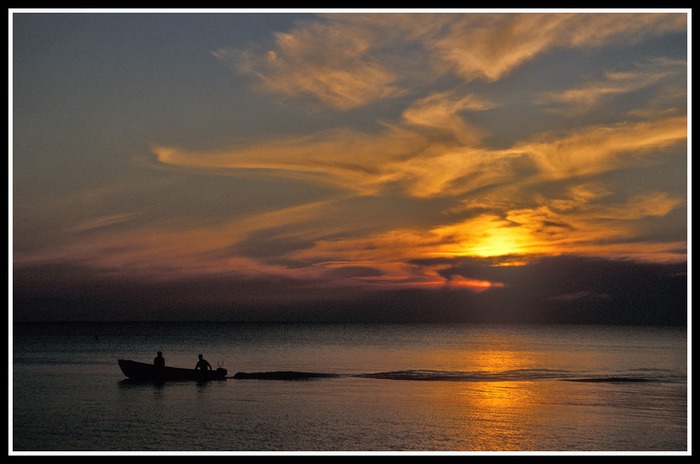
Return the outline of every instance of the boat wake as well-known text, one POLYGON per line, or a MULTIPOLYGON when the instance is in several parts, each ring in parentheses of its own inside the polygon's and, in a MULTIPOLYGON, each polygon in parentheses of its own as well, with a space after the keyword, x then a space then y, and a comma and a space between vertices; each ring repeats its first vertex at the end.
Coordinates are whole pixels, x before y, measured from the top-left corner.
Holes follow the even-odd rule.
POLYGON ((337 374, 314 373, 310 372, 286 371, 275 371, 273 372, 256 372, 254 373, 238 372, 231 378, 236 379, 247 379, 270 380, 307 380, 323 378, 329 378, 340 377, 343 375, 337 374))
POLYGON ((452 371, 430 370, 405 370, 373 373, 353 374, 324 373, 291 371, 251 372, 238 372, 231 378, 235 379, 280 380, 311 380, 329 378, 352 377, 391 380, 416 381, 444 381, 477 382, 527 381, 554 380, 576 382, 621 383, 656 382, 665 382, 686 381, 674 375, 672 371, 666 370, 635 369, 622 372, 576 372, 564 370, 536 369, 519 369, 495 372, 489 371, 452 371))

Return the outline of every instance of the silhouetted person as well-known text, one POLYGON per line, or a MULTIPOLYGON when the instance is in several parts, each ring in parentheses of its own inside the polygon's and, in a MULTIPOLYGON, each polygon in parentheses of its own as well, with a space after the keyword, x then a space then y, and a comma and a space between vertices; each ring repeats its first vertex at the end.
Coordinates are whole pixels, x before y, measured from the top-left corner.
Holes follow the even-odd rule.
POLYGON ((202 354, 199 354, 198 357, 199 359, 196 365, 195 370, 202 370, 200 371, 212 370, 212 368, 209 362, 204 359, 202 354))
POLYGON ((153 363, 155 367, 159 368, 160 367, 164 367, 165 365, 165 360, 163 356, 161 351, 158 351, 153 363))

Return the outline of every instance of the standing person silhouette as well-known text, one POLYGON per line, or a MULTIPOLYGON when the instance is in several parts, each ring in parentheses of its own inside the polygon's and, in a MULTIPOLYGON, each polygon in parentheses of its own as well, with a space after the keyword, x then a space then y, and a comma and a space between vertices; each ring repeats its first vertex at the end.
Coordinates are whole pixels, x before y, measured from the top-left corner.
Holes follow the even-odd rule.
POLYGON ((165 365, 165 360, 163 356, 161 351, 158 351, 153 363, 155 367, 164 367, 165 365))
POLYGON ((199 370, 203 371, 212 370, 212 368, 209 362, 204 359, 202 354, 199 354, 198 357, 199 359, 196 365, 195 370, 199 370))

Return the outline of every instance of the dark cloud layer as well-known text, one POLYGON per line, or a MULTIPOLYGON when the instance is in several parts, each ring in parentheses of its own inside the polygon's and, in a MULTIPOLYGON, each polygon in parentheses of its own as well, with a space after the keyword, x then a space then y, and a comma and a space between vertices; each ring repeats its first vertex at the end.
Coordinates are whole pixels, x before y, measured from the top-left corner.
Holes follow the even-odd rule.
POLYGON ((141 320, 195 320, 401 322, 507 323, 568 323, 685 326, 687 322, 687 264, 660 264, 573 257, 557 257, 543 259, 527 266, 493 267, 482 261, 470 259, 441 260, 443 276, 495 280, 505 285, 478 292, 457 287, 379 289, 375 287, 330 287, 328 282, 312 283, 290 279, 245 279, 234 275, 216 279, 173 280, 156 283, 97 274, 75 268, 58 267, 24 268, 16 269, 14 275, 14 320, 141 320))

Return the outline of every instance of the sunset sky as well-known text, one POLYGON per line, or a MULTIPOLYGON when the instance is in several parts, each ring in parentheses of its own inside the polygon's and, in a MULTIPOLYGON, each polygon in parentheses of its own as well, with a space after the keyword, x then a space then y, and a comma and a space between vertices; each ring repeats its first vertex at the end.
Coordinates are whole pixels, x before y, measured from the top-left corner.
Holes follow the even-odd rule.
POLYGON ((15 10, 11 17, 11 277, 14 319, 447 320, 550 320, 685 323, 689 216, 689 10, 528 12, 451 10, 447 12, 289 11, 77 12, 67 13, 15 10))

